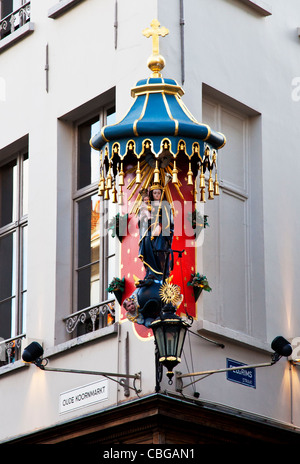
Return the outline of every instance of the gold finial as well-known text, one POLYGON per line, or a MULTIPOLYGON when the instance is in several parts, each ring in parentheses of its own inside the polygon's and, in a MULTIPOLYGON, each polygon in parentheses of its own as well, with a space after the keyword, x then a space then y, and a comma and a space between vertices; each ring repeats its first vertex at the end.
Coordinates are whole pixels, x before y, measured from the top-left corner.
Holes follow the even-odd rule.
POLYGON ((163 37, 169 34, 169 30, 164 27, 160 27, 160 23, 156 18, 150 24, 151 28, 147 28, 143 31, 143 35, 148 38, 152 36, 152 56, 148 60, 148 66, 152 72, 152 77, 161 77, 160 71, 164 68, 165 62, 164 58, 159 54, 159 36, 163 37))

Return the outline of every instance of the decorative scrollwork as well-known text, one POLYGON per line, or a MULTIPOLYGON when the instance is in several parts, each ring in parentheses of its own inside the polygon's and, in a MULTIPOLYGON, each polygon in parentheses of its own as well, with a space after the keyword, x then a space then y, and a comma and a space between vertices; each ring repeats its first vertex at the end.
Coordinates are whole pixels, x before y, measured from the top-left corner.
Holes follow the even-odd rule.
POLYGON ((68 333, 72 333, 75 329, 77 326, 79 322, 84 323, 86 319, 87 316, 85 312, 81 313, 81 314, 69 317, 66 321, 66 330, 68 333))
POLYGON ((19 354, 18 351, 21 347, 22 339, 26 336, 23 334, 13 338, 1 341, 0 346, 0 361, 1 365, 5 364, 9 364, 14 362, 19 358, 19 354))
POLYGON ((24 5, 17 10, 14 11, 8 15, 1 21, 0 22, 0 31, 4 31, 12 33, 13 32, 19 27, 23 26, 24 24, 30 20, 30 15, 31 9, 30 2, 28 2, 28 3, 24 5))
POLYGON ((76 328, 79 323, 84 323, 88 320, 91 320, 92 331, 96 331, 96 321, 99 316, 105 316, 109 314, 114 318, 115 316, 115 311, 114 309, 115 303, 112 299, 112 301, 100 303, 99 305, 89 308, 84 309, 79 313, 71 315, 65 319, 65 325, 67 333, 72 333, 76 328))

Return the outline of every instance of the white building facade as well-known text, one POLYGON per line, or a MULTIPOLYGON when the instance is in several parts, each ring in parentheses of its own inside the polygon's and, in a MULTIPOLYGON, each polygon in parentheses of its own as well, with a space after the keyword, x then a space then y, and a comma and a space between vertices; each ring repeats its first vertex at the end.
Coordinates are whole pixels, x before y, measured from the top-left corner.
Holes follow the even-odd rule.
MULTIPOLYGON (((297 310, 300 300, 297 276, 299 272, 298 246, 298 126, 300 121, 299 2, 235 0, 50 0, 29 2, 2 0, 0 27, 0 283, 1 390, 0 415, 6 418, 0 429, 0 443, 25 439, 56 443, 71 436, 71 424, 97 417, 100 436, 103 414, 159 396, 194 404, 257 424, 264 423, 297 437, 300 430, 299 389, 299 368, 296 364, 300 319, 297 310), (152 334, 141 335, 130 321, 122 317, 120 304, 107 289, 113 277, 128 279, 128 270, 121 258, 121 242, 108 231, 109 220, 118 212, 118 206, 104 203, 98 195, 99 155, 89 144, 90 138, 105 125, 120 120, 133 102, 130 92, 138 80, 149 77, 147 60, 151 52, 151 41, 141 34, 154 18, 170 30, 170 34, 160 40, 160 51, 166 61, 163 76, 175 79, 184 90, 183 101, 196 119, 225 134, 227 143, 219 152, 219 170, 220 196, 197 206, 208 222, 196 242, 196 271, 206 276, 212 291, 202 293, 197 301, 197 314, 186 338, 182 360, 175 370, 186 373, 223 369, 231 365, 269 363, 272 354, 271 341, 280 334, 292 344, 294 354, 269 367, 238 371, 234 375, 219 372, 194 383, 195 378, 187 377, 170 385, 164 374, 158 393, 156 386, 155 348, 152 334), (40 342, 51 367, 139 375, 120 383, 120 378, 70 373, 45 372, 22 361, 21 352, 33 341, 40 342), (58 430, 68 427, 68 434, 54 437, 49 430, 58 430)), ((191 443, 201 443, 201 435, 191 437, 191 443)))

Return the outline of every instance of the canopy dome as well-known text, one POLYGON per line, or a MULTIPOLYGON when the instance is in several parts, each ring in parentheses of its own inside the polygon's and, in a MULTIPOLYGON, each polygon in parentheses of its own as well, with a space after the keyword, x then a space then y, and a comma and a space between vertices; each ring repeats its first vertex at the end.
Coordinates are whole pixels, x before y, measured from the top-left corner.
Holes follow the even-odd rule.
POLYGON ((185 170, 188 164, 187 177, 187 185, 193 185, 196 193, 196 178, 200 170, 200 177, 201 201, 205 201, 205 171, 209 169, 209 198, 213 200, 213 194, 218 195, 217 166, 217 151, 226 144, 225 136, 219 132, 212 130, 208 125, 198 122, 191 114, 182 101, 183 90, 174 79, 163 78, 160 72, 164 66, 164 58, 158 53, 158 35, 166 36, 169 30, 160 27, 158 20, 153 20, 151 24, 152 29, 147 29, 143 32, 146 37, 153 37, 153 54, 148 61, 148 65, 153 74, 148 78, 139 80, 131 92, 134 102, 125 116, 118 123, 106 126, 90 140, 90 144, 93 148, 100 151, 100 159, 101 163, 100 172, 99 196, 106 192, 105 198, 109 197, 108 190, 116 187, 117 179, 120 187, 124 186, 124 170, 128 164, 136 163, 136 184, 146 189, 153 183, 160 183, 164 188, 172 175, 172 182, 180 194, 180 182, 177 175, 178 171, 176 163, 181 164, 181 170, 185 170), (212 178, 213 168, 216 176, 214 185, 212 178))
POLYGON ((127 153, 128 140, 134 142, 137 155, 141 153, 145 139, 151 139, 155 153, 159 153, 164 139, 169 139, 171 143, 170 150, 174 155, 178 150, 178 144, 181 140, 186 146, 187 153, 192 153, 194 143, 198 143, 205 142, 215 149, 223 147, 226 141, 224 135, 211 129, 208 125, 199 123, 191 114, 182 101, 181 96, 185 93, 174 79, 159 77, 151 77, 138 81, 135 87, 130 91, 135 100, 125 117, 117 124, 106 126, 96 135, 91 139, 91 146, 100 151, 107 143, 109 158, 113 156, 112 146, 117 142, 119 148, 118 153, 123 158, 127 153))

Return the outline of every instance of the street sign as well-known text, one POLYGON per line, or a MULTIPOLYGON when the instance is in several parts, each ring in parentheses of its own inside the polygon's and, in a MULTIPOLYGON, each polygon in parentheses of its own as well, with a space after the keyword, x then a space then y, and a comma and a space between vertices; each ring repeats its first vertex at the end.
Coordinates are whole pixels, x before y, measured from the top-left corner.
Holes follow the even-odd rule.
POLYGON ((226 368, 231 368, 238 367, 239 369, 227 371, 227 380, 246 386, 256 388, 256 372, 254 368, 241 368, 241 366, 246 366, 246 364, 227 358, 226 361, 226 368))

